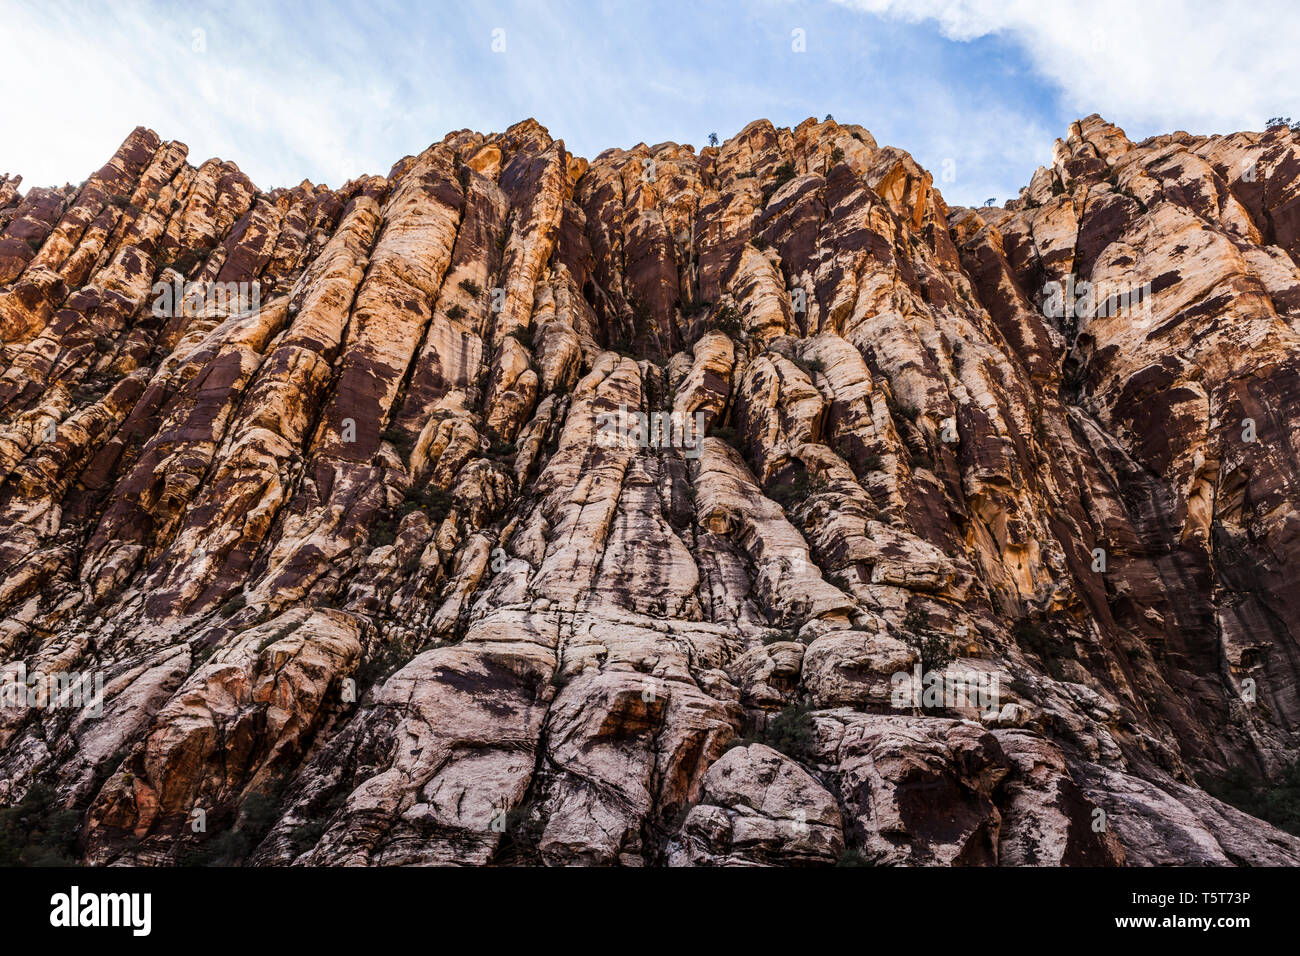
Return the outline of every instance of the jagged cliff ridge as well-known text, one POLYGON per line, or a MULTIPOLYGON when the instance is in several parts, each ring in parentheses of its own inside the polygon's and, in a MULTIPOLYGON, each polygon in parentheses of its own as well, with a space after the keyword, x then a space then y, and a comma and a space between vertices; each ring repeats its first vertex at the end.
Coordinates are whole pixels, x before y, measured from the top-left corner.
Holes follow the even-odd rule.
POLYGON ((759 120, 716 149, 665 144, 577 159, 532 120, 493 137, 459 131, 380 177, 261 193, 232 163, 186 164, 186 148, 140 128, 82 187, 27 192, 0 178, 0 654, 9 683, 85 678, 94 706, 29 695, 0 709, 0 804, 44 798, 77 814, 76 858, 84 862, 762 864, 1300 863, 1300 841, 1209 797, 1195 780, 1237 765, 1272 774, 1295 755, 1300 654, 1297 470, 1300 465, 1300 143, 1290 130, 1132 141, 1096 116, 1076 124, 1021 197, 1004 208, 950 209, 913 159, 856 126, 810 120, 789 131, 759 120), (694 447, 605 439, 609 416, 666 409, 703 417, 710 436, 694 447), (920 669, 997 678, 995 707, 899 700, 896 678, 920 669), (158 288, 257 282, 258 306, 157 309, 158 288), (1042 307, 1056 288, 1147 288, 1142 311, 1042 307))

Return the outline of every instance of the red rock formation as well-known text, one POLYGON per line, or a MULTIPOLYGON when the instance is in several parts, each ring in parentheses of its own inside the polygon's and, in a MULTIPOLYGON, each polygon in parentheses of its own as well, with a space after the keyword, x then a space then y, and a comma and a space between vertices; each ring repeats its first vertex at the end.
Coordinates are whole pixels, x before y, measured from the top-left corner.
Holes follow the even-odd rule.
POLYGON ((461 130, 379 177, 261 192, 230 162, 186 163, 187 148, 139 128, 81 188, 19 190, 20 179, 0 176, 0 652, 5 675, 93 675, 103 680, 102 709, 27 703, 0 708, 0 803, 47 784, 81 819, 76 853, 86 862, 362 863, 830 864, 847 855, 882 864, 1298 863, 1300 840, 1214 800, 1196 782, 1235 766, 1271 776, 1295 758, 1300 710, 1300 439, 1300 141, 1286 128, 1221 137, 1162 136, 1137 144, 1096 116, 1077 122, 1021 196, 1001 209, 949 209, 926 170, 859 127, 809 120, 790 131, 759 120, 719 147, 640 146, 581 161, 531 119, 493 137, 461 130), (700 414, 710 437, 608 441, 608 423, 638 413, 700 414), (157 309, 161 290, 192 282, 201 293, 191 308, 157 309), (939 701, 897 696, 911 674, 940 678, 939 701), (978 678, 989 700, 942 699, 942 688, 978 678), (201 294, 244 283, 253 305, 201 294))

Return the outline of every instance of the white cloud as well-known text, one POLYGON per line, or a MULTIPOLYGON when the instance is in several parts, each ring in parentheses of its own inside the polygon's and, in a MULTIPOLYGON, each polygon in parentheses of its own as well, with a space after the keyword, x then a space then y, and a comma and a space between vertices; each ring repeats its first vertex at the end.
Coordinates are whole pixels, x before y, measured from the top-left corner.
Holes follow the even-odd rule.
POLYGON ((1205 133, 1262 128, 1266 118, 1280 113, 1300 115, 1300 14, 1293 0, 1253 0, 1249 3, 1177 2, 1170 0, 892 0, 836 0, 848 7, 913 23, 933 20, 946 38, 961 42, 996 34, 1014 40, 1023 49, 1034 69, 1061 90, 1063 105, 1078 116, 1096 112, 1121 125, 1129 124, 1146 133, 1179 129, 1205 133))
POLYGON ((574 0, 447 5, 434 16, 411 0, 321 0, 298 10, 250 0, 223 0, 178 8, 156 3, 76 5, 69 0, 0 0, 0 59, 6 64, 0 104, 0 171, 24 174, 26 186, 79 181, 103 163, 130 130, 140 124, 188 144, 194 164, 216 155, 235 162, 263 189, 309 179, 334 186, 363 173, 385 174, 396 160, 461 127, 493 132, 533 115, 578 154, 590 157, 608 147, 673 139, 701 146, 710 129, 725 137, 763 115, 782 125, 833 112, 841 121, 864 123, 881 142, 905 148, 932 171, 949 202, 969 204, 1016 195, 1072 117, 1098 111, 1136 137, 1177 128, 1208 132, 1260 127, 1266 116, 1300 112, 1300 71, 1293 69, 1297 17, 1275 0, 1232 9, 1112 0, 1043 2, 838 0, 838 5, 751 0, 739 9, 672 0, 663 8, 574 0), (791 56, 788 37, 794 21, 809 28, 809 54, 791 56), (508 53, 491 53, 491 30, 507 29, 508 53), (943 181, 945 159, 956 164, 956 181, 943 181), (204 30, 204 51, 194 50, 194 30, 204 30), (887 25, 865 11, 899 21, 887 25))
POLYGON ((217 156, 234 161, 262 187, 293 185, 307 176, 336 186, 363 171, 386 173, 394 160, 391 138, 379 134, 393 96, 392 85, 355 74, 351 58, 326 49, 311 57, 300 43, 279 42, 262 8, 231 3, 219 17, 194 11, 161 14, 155 9, 123 4, 82 10, 45 4, 7 7, 0 15, 6 76, 0 104, 0 128, 7 130, 0 161, 9 172, 23 174, 26 186, 80 181, 106 161, 131 129, 141 124, 189 145, 191 163, 217 156), (242 22, 262 27, 240 35, 226 26, 242 22))
POLYGON ((58 0, 0 0, 0 57, 5 69, 0 106, 0 171, 23 174, 25 187, 80 181, 109 158, 127 134, 140 124, 188 145, 192 164, 217 156, 234 162, 262 188, 296 184, 305 177, 334 186, 363 173, 386 174, 395 161, 462 127, 496 132, 532 115, 578 150, 602 149, 617 142, 648 73, 631 57, 594 56, 592 11, 562 0, 543 9, 524 4, 494 10, 474 5, 432 11, 422 4, 324 2, 294 9, 248 0, 176 8, 157 4, 76 5, 58 0), (491 51, 492 29, 506 24, 507 52, 498 56, 491 51))

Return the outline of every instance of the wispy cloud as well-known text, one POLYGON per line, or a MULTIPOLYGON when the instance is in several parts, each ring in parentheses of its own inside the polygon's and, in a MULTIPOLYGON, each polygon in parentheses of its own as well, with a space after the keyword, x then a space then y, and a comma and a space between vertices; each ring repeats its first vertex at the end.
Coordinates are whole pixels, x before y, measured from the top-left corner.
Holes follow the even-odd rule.
POLYGON ((851 9, 916 24, 930 22, 948 39, 964 43, 997 35, 1019 46, 1036 74, 1057 90, 1066 109, 1074 114, 1100 112, 1113 121, 1134 126, 1145 133, 1183 129, 1195 132, 1221 132, 1261 128, 1267 116, 1300 111, 1300 70, 1295 69, 1300 41, 1300 11, 1292 0, 1252 0, 1248 3, 1226 3, 1219 0, 1056 0, 1049 4, 1036 0, 836 0, 851 9))
POLYGON ((236 162, 263 188, 307 179, 334 184, 363 173, 386 173, 393 162, 458 128, 494 131, 533 115, 578 154, 592 156, 607 147, 671 140, 702 145, 711 130, 725 138, 759 116, 785 126, 825 113, 869 127, 881 142, 906 148, 931 170, 950 203, 1014 196, 1073 117, 1096 110, 1150 132, 1178 126, 1223 129, 1260 125, 1262 116, 1300 102, 1286 15, 1271 1, 1225 15, 1177 16, 1136 3, 1065 1, 1044 17, 1040 4, 863 0, 805 3, 774 0, 644 3, 586 0, 453 3, 377 2, 266 3, 249 0, 176 6, 147 2, 102 5, 0 0, 5 78, 0 104, 0 169, 25 174, 28 185, 80 180, 102 163, 132 127, 142 124, 189 145, 194 162, 216 155, 236 162))

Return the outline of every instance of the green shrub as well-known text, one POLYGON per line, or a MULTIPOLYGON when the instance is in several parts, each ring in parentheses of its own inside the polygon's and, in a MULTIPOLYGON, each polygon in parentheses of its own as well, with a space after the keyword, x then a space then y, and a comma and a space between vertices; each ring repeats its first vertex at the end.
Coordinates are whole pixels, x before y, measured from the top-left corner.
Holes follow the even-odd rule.
POLYGON ((316 845, 324 834, 328 825, 328 821, 323 819, 315 819, 296 827, 288 834, 288 839, 296 854, 300 854, 310 849, 316 845))
POLYGON ((838 867, 870 867, 874 865, 867 857, 858 850, 846 849, 839 857, 835 865, 838 867))
POLYGON ((790 705, 769 721, 762 737, 762 742, 796 760, 804 760, 810 758, 813 754, 816 741, 816 734, 810 708, 804 705, 790 705))
POLYGON ((398 428, 390 427, 380 434, 381 439, 391 444, 403 459, 408 458, 413 448, 413 442, 407 434, 398 428))
POLYGON ((789 481, 775 484, 768 489, 768 497, 782 506, 782 508, 788 510, 806 499, 815 492, 822 490, 824 484, 823 480, 810 478, 806 470, 801 470, 789 481))
POLYGON ((787 161, 777 166, 773 173, 773 180, 763 188, 762 197, 764 207, 768 204, 772 196, 784 185, 794 178, 796 174, 793 164, 787 161))
POLYGON ((652 335, 656 330, 653 313, 649 305, 643 302, 635 302, 632 308, 632 323, 635 336, 652 335))
POLYGON ((436 524, 441 522, 455 505, 455 498, 452 493, 434 486, 409 490, 401 509, 402 515, 418 510, 426 512, 431 523, 436 524))
POLYGON ((247 596, 241 591, 222 604, 218 612, 222 618, 228 618, 247 605, 247 596))
POLYGON ((836 147, 832 150, 830 158, 832 164, 837 164, 843 161, 844 157, 844 153, 841 147, 836 147))
POLYGON ((794 364, 807 374, 811 378, 814 374, 823 372, 825 368, 825 363, 820 359, 815 358, 809 359, 794 358, 794 364))
POLYGON ((739 450, 740 446, 739 444, 741 437, 736 429, 733 427, 722 425, 715 425, 709 432, 710 436, 714 437, 739 450))
POLYGON ((1033 686, 1023 679, 1018 677, 1013 677, 1009 684, 1010 688, 1017 696, 1025 699, 1032 700, 1036 697, 1033 686))
MULTIPOLYGON (((297 623, 289 622, 278 627, 266 634, 259 642, 256 650, 259 654, 272 645, 282 640, 294 632, 298 627, 297 623)), ((241 631, 247 629, 241 627, 241 631)))
POLYGON ((1063 679, 1063 661, 1077 659, 1077 653, 1071 640, 1057 641, 1037 623, 1026 618, 1018 621, 1013 625, 1011 633, 1018 646, 1040 658, 1050 675, 1057 680, 1063 679))
POLYGON ((464 319, 468 313, 460 304, 454 304, 445 311, 448 318, 454 321, 459 321, 464 319))
POLYGON ((910 422, 914 423, 918 420, 920 413, 918 409, 912 406, 901 403, 891 394, 887 394, 887 406, 893 419, 897 421, 905 419, 910 422))
MULTIPOLYGON (((204 261, 206 257, 206 250, 194 248, 183 248, 178 251, 170 264, 175 270, 188 277, 197 265, 204 261)), ((176 310, 179 311, 179 306, 175 306, 176 310)))
POLYGON ((942 670, 956 658, 951 650, 951 641, 947 636, 937 633, 930 628, 926 613, 919 609, 911 609, 905 616, 902 627, 902 636, 905 643, 917 653, 923 673, 942 670))
POLYGON ((534 850, 541 838, 545 827, 545 818, 534 812, 534 807, 529 804, 523 804, 507 812, 506 817, 506 832, 515 847, 527 850, 534 850))
POLYGON ((768 632, 762 639, 764 645, 768 645, 779 642, 799 642, 799 637, 797 629, 789 629, 785 630, 776 630, 768 632))
POLYGON ((32 785, 22 799, 14 806, 0 809, 0 867, 31 866, 71 866, 77 863, 76 836, 77 814, 62 807, 53 788, 40 783, 32 785))
POLYGON ((1233 768, 1222 776, 1207 778, 1201 781, 1202 787, 1214 797, 1292 834, 1300 836, 1300 759, 1284 768, 1277 782, 1257 778, 1240 768, 1233 768))
POLYGON ((517 454, 517 448, 515 443, 497 439, 493 441, 490 445, 486 453, 487 457, 495 461, 500 462, 509 459, 513 459, 517 454))
MULTIPOLYGON (((353 675, 359 689, 369 688, 380 683, 410 660, 414 655, 414 647, 400 638, 391 641, 378 643, 369 657, 365 658, 362 664, 353 675)), ((418 646, 419 638, 414 642, 418 646)))
POLYGON ((371 522, 368 539, 373 549, 389 545, 395 542, 400 521, 396 516, 386 514, 377 517, 371 522))
POLYGON ((99 402, 106 395, 106 390, 96 382, 87 381, 78 384, 71 390, 71 397, 75 405, 80 406, 99 402))
POLYGON ((482 293, 482 289, 476 281, 467 278, 460 281, 459 287, 468 294, 471 298, 478 299, 482 293))
MULTIPOLYGON (((536 866, 542 863, 538 850, 545 828, 547 818, 532 801, 526 801, 520 805, 504 813, 504 826, 501 830, 501 838, 495 859, 502 865, 536 866)), ((494 830, 499 829, 498 816, 492 820, 494 830)))
POLYGON ((346 802, 348 794, 346 790, 340 790, 318 808, 310 805, 307 809, 312 818, 307 822, 294 828, 289 834, 288 838, 296 853, 300 854, 315 846, 328 828, 329 821, 346 802))
POLYGON ((712 326, 715 330, 720 331, 732 338, 737 338, 741 336, 743 331, 743 323, 740 313, 734 306, 724 305, 714 314, 712 326))
POLYGON ((194 866, 236 866, 245 860, 261 842, 279 818, 278 790, 252 793, 246 800, 233 826, 203 843, 183 861, 183 865, 194 866))

